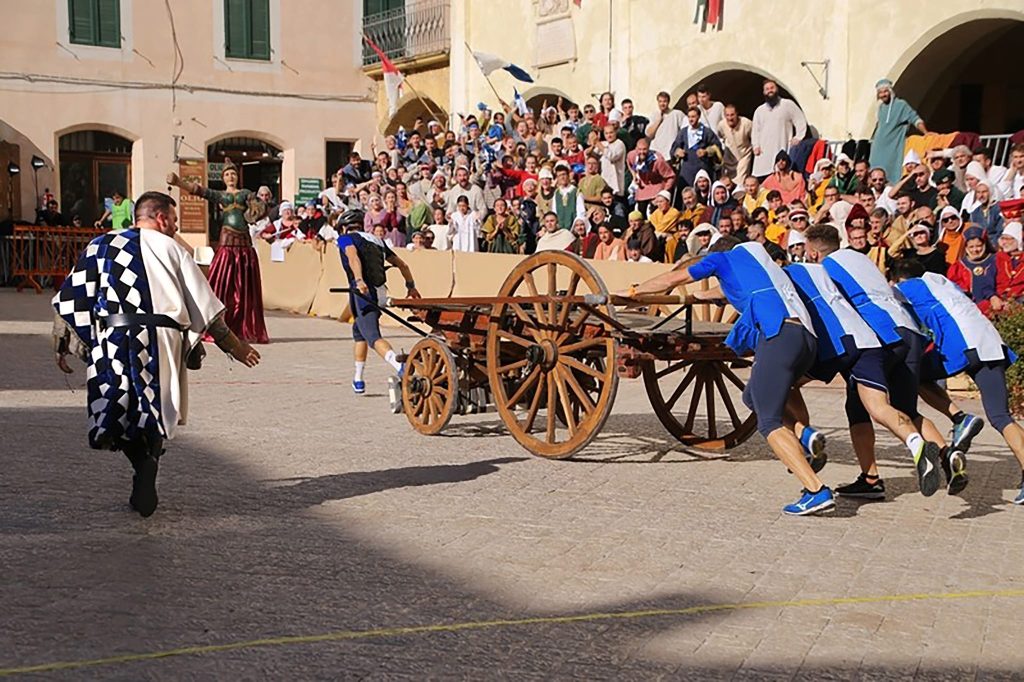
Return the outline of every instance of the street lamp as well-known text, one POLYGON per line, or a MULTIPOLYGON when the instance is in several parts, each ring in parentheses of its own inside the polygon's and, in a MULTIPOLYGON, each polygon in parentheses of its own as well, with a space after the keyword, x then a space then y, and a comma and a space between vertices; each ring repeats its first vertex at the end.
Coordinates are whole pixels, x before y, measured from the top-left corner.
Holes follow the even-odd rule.
POLYGON ((38 207, 40 196, 38 190, 38 170, 46 166, 45 160, 37 155, 33 155, 30 162, 34 175, 35 197, 35 201, 38 207))
POLYGON ((7 170, 9 177, 7 196, 8 219, 13 219, 13 178, 20 173, 20 166, 13 161, 10 161, 7 166, 7 170))

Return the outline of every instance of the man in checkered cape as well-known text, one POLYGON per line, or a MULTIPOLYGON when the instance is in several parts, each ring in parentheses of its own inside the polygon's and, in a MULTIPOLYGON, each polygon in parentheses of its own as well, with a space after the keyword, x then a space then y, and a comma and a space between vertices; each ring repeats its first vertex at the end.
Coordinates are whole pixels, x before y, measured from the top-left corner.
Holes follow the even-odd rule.
POLYGON ((187 417, 187 385, 186 358, 197 368, 201 347, 197 348, 204 332, 210 335, 220 348, 251 368, 259 362, 259 354, 227 328, 221 320, 224 308, 190 254, 173 237, 177 230, 176 204, 169 195, 147 191, 135 203, 135 226, 122 232, 105 234, 91 241, 52 302, 65 328, 55 330, 56 361, 62 370, 70 372, 64 356, 77 351, 86 363, 90 447, 124 451, 135 471, 130 505, 144 517, 151 515, 157 507, 155 481, 164 439, 172 438, 176 428, 187 417))

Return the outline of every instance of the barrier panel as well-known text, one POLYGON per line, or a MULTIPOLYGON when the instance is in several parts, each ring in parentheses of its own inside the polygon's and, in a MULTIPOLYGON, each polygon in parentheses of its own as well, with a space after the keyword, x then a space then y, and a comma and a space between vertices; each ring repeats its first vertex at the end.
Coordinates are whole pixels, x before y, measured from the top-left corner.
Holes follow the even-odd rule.
POLYGON ((26 225, 15 225, 10 239, 11 255, 11 278, 24 278, 17 286, 18 292, 30 285, 38 294, 44 290, 39 278, 54 277, 54 290, 58 286, 64 276, 73 268, 79 256, 91 240, 107 230, 94 228, 57 227, 26 225))

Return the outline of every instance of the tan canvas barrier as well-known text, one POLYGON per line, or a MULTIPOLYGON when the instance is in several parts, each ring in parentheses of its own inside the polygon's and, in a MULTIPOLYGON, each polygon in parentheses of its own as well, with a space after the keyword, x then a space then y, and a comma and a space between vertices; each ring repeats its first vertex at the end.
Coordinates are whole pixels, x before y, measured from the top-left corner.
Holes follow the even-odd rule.
MULTIPOLYGON (((340 319, 347 308, 347 295, 329 293, 329 288, 344 287, 347 283, 335 244, 319 245, 307 242, 294 243, 287 251, 284 262, 270 262, 270 246, 261 240, 256 245, 261 265, 265 308, 340 319)), ((419 292, 426 297, 467 296, 496 296, 508 273, 525 257, 516 255, 435 251, 403 251, 399 254, 412 270, 419 292)), ((670 269, 670 265, 588 260, 590 264, 605 283, 610 292, 626 290, 631 284, 645 280, 670 269)), ((388 270, 388 289, 393 297, 405 297, 405 288, 402 274, 395 268, 388 270)), ((719 309, 712 306, 698 306, 697 317, 703 319, 715 315, 719 309)), ((536 281, 541 290, 546 290, 546 281, 542 276, 536 281)), ((729 320, 732 309, 727 307, 721 319, 729 320)), ((709 285, 702 283, 694 286, 701 289, 709 285)), ((564 288, 567 282, 559 282, 559 288, 564 288)))

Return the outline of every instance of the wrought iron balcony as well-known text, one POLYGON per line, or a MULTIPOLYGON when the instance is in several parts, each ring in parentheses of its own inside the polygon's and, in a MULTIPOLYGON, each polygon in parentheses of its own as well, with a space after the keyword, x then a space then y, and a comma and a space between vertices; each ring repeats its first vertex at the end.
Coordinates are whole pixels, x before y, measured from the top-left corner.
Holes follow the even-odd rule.
MULTIPOLYGON (((408 3, 403 7, 363 17, 363 33, 381 48, 389 59, 396 62, 412 60, 435 55, 447 55, 450 50, 449 15, 450 0, 421 0, 408 3)), ((381 63, 378 57, 364 42, 363 53, 363 67, 372 67, 381 63)))

